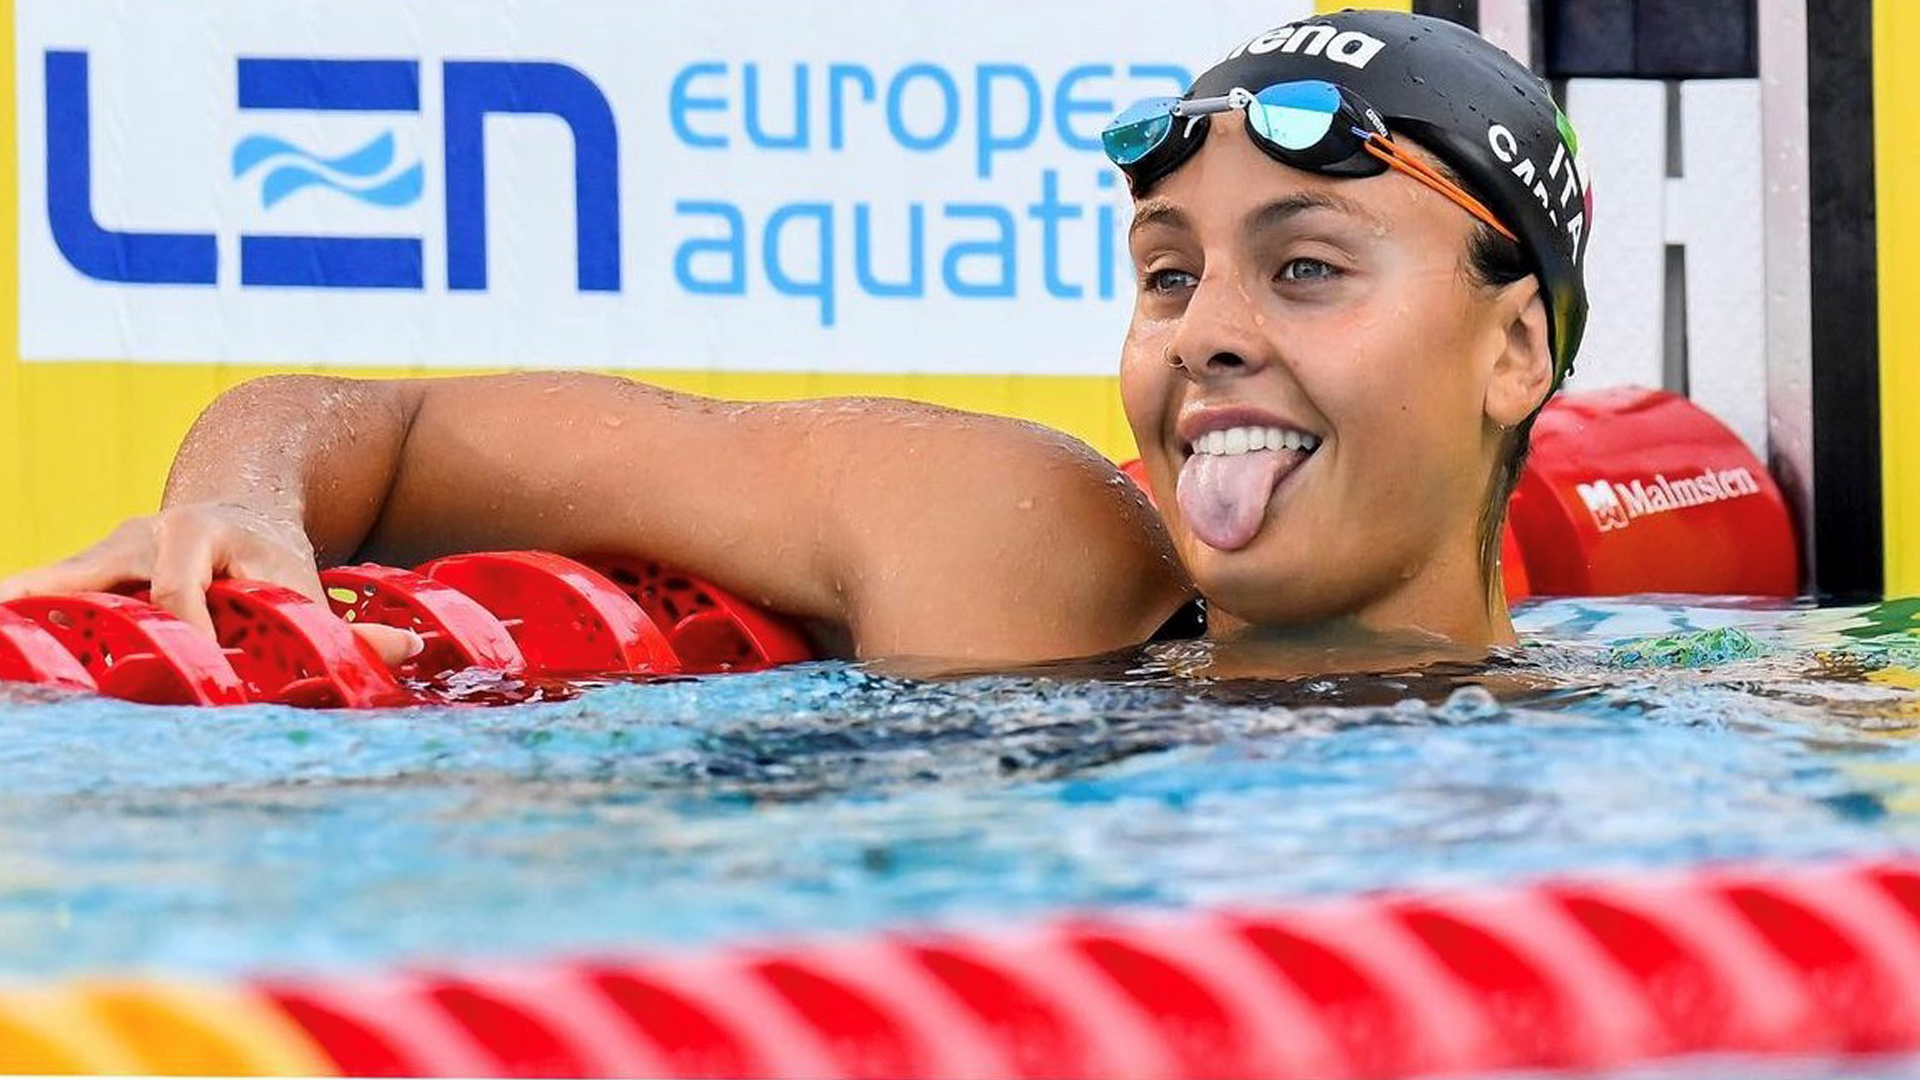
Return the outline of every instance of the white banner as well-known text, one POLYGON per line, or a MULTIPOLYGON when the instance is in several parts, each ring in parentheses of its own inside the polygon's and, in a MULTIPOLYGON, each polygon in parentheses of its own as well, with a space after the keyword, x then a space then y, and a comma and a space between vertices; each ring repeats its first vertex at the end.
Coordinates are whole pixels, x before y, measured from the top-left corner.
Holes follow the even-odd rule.
POLYGON ((1127 315, 1126 200, 1097 145, 1100 127, 1133 99, 1177 93, 1190 75, 1261 29, 1310 13, 1309 0, 1206 0, 1180 5, 1133 0, 1054 4, 999 0, 892 3, 881 0, 406 0, 16 0, 22 350, 26 358, 696 368, 772 371, 1110 374, 1127 315))

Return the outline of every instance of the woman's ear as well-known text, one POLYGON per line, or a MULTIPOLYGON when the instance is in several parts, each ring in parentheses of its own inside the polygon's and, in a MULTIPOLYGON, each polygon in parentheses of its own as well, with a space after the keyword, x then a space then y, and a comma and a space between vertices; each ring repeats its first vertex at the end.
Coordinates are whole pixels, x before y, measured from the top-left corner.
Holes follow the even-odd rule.
POLYGON ((1490 371, 1484 405, 1486 419, 1503 428, 1516 427, 1543 403, 1552 385, 1554 371, 1546 307, 1537 277, 1530 276, 1503 287, 1492 312, 1504 331, 1501 348, 1490 371))

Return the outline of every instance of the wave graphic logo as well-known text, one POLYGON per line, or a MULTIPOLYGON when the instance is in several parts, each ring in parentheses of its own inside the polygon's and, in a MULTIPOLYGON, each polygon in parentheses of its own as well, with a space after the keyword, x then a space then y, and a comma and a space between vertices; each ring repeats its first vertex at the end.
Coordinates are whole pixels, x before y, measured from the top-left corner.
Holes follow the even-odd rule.
POLYGON ((424 185, 423 167, 419 162, 394 173, 395 137, 390 129, 357 149, 335 158, 324 158, 282 138, 261 134, 247 136, 236 145, 232 159, 233 176, 238 179, 257 169, 264 170, 261 191, 262 207, 268 210, 299 191, 315 186, 329 188, 371 205, 393 208, 409 205, 420 200, 424 185))

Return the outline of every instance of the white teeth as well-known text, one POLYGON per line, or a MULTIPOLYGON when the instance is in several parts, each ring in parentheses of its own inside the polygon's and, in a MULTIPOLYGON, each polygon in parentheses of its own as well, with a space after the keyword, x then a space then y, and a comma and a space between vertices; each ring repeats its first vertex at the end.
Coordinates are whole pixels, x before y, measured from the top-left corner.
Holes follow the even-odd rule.
POLYGON ((1208 432, 1196 438, 1193 445, 1194 454, 1238 456, 1250 452, 1276 450, 1313 451, 1321 441, 1317 436, 1303 432, 1287 430, 1276 426, 1270 427, 1245 426, 1208 432))

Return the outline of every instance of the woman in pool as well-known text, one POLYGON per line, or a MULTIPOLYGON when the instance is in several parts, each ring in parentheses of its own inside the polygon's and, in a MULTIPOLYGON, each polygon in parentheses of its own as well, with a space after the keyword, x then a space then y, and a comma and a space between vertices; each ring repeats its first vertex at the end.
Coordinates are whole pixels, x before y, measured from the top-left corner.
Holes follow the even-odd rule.
MULTIPOLYGON (((1348 12, 1277 28, 1239 47, 1178 101, 1144 102, 1116 118, 1105 140, 1137 198, 1130 242, 1140 289, 1122 360, 1123 399, 1165 524, 1104 459, 1073 440, 1034 425, 890 400, 726 404, 591 375, 539 374, 387 382, 280 376, 240 386, 211 405, 178 452, 160 513, 128 521, 87 552, 0 583, 0 598, 151 580, 156 601, 205 629, 204 587, 220 574, 277 581, 319 597, 315 563, 367 558, 404 563, 451 551, 520 547, 632 553, 683 567, 805 622, 828 654, 1010 662, 1090 654, 1143 641, 1204 594, 1216 633, 1250 625, 1408 633, 1473 652, 1512 638, 1494 552, 1532 416, 1569 368, 1586 314, 1578 260, 1589 213, 1571 134, 1541 83, 1493 46, 1454 25, 1388 12, 1348 12)), ((414 647, 402 632, 364 629, 390 659, 414 647)))

